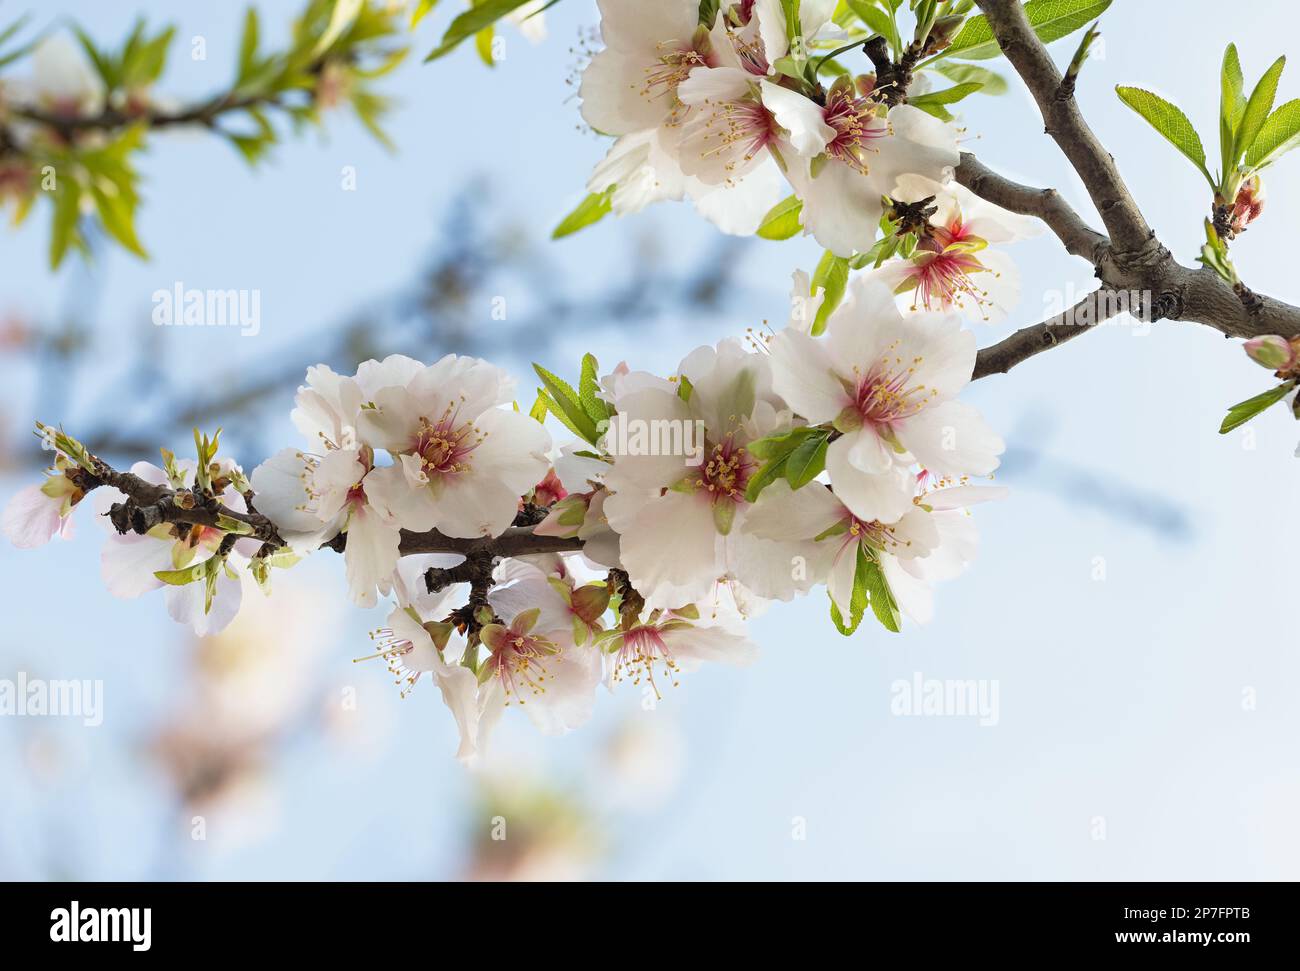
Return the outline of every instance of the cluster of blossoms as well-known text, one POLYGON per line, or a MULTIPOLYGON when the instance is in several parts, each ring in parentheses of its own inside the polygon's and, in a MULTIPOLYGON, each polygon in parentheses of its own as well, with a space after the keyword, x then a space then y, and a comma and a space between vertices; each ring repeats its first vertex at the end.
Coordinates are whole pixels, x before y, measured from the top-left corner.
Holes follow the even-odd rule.
POLYGON ((965 508, 1000 492, 964 482, 993 472, 1004 445, 957 396, 973 374, 976 342, 955 315, 903 314, 891 290, 865 274, 819 338, 810 335, 800 312, 783 331, 750 347, 735 338, 695 350, 666 378, 620 367, 600 380, 589 357, 577 389, 539 368, 546 388, 530 414, 513 407, 514 383, 487 361, 451 355, 429 366, 400 355, 365 363, 350 377, 320 365, 309 370, 291 418, 306 442, 273 455, 246 477, 235 463, 217 457, 217 441, 197 436, 197 461, 180 461, 165 452, 163 469, 142 463, 120 477, 62 431, 40 426, 56 458, 45 484, 22 491, 4 511, 4 531, 18 546, 33 547, 67 532, 74 507, 91 491, 100 520, 112 527, 102 560, 109 591, 125 598, 166 587, 170 613, 203 634, 220 630, 237 612, 246 577, 266 587, 270 567, 287 567, 320 548, 342 549, 351 599, 364 607, 390 596, 396 602, 372 656, 386 660, 405 692, 429 674, 461 727, 463 757, 479 751, 504 707, 518 703, 544 732, 568 731, 589 718, 597 686, 630 680, 657 691, 699 661, 746 661, 753 653, 743 622, 771 600, 789 600, 824 583, 835 623, 848 634, 869 611, 895 631, 903 614, 923 623, 931 614, 931 583, 959 574, 975 552, 975 533, 965 508), (544 423, 549 412, 585 440, 556 449, 544 423), (535 541, 521 553, 498 553, 493 543, 523 533, 535 541))
POLYGON ((818 76, 822 58, 808 52, 846 35, 833 19, 836 0, 804 0, 793 24, 783 0, 742 0, 710 5, 691 0, 600 0, 604 48, 596 53, 583 73, 581 91, 583 119, 596 131, 618 137, 589 180, 588 190, 608 197, 613 212, 626 215, 659 200, 690 198, 704 215, 727 233, 753 235, 790 189, 801 227, 832 255, 861 268, 898 255, 884 277, 898 291, 926 310, 963 310, 993 323, 1019 299, 1018 276, 1008 258, 986 247, 1032 235, 1037 224, 983 202, 950 181, 959 159, 957 127, 914 106, 897 102, 874 75, 839 74, 827 87, 818 76), (876 243, 883 222, 892 238, 876 243))
POLYGON ((236 613, 246 583, 269 589, 269 574, 323 548, 342 552, 350 598, 364 608, 390 597, 394 606, 367 659, 384 660, 405 694, 429 676, 459 724, 463 759, 480 752, 505 707, 517 704, 544 733, 568 732, 590 718, 597 687, 630 681, 656 693, 701 661, 745 662, 755 654, 744 624, 767 605, 826 588, 832 622, 847 636, 870 614, 889 631, 932 617, 933 583, 961 574, 978 545, 969 508, 1004 491, 969 481, 995 472, 1004 443, 959 396, 974 374, 977 342, 962 317, 995 319, 1017 298, 1013 267, 987 246, 1029 235, 1027 221, 983 202, 952 182, 957 133, 949 123, 881 96, 870 77, 841 77, 827 89, 785 68, 809 38, 833 35, 832 3, 804 0, 801 23, 787 24, 781 0, 715 4, 716 18, 701 25, 697 0, 600 0, 606 49, 595 55, 582 81, 583 112, 593 127, 620 137, 592 180, 624 212, 659 198, 688 196, 727 230, 750 232, 785 180, 797 193, 804 230, 860 272, 835 295, 796 272, 790 324, 777 333, 697 348, 667 377, 619 367, 603 377, 588 355, 576 387, 538 366, 543 387, 529 413, 518 409, 513 379, 485 360, 450 355, 430 366, 401 355, 364 363, 349 377, 321 365, 309 369, 291 417, 304 442, 275 454, 247 476, 196 431, 197 458, 115 472, 63 431, 38 426, 56 457, 45 484, 21 492, 4 511, 4 531, 17 545, 31 548, 68 531, 73 510, 89 492, 110 532, 102 567, 111 593, 131 597, 165 587, 171 615, 204 634, 220 630, 236 613), (556 449, 547 422, 578 438, 556 449))

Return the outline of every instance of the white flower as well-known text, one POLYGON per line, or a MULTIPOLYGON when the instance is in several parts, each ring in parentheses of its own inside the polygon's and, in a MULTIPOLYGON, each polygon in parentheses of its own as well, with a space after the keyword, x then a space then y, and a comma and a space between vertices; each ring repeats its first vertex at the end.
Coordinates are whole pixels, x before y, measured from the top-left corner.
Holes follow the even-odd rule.
POLYGON ((60 455, 44 483, 26 487, 13 496, 4 508, 2 524, 3 532, 13 545, 21 549, 34 549, 45 545, 56 535, 63 539, 70 539, 74 532, 74 524, 70 514, 85 494, 64 473, 74 466, 60 455))
POLYGON ((975 339, 954 316, 923 314, 903 319, 890 290, 859 277, 853 281, 851 299, 831 315, 823 341, 788 328, 770 342, 774 389, 810 424, 833 422, 843 434, 829 446, 826 465, 836 494, 863 521, 895 522, 911 504, 912 491, 907 468, 914 460, 933 473, 944 476, 987 475, 995 469, 1004 445, 972 407, 956 399, 971 378, 976 354, 975 339))
POLYGON ((496 585, 489 596, 489 602, 499 617, 512 619, 522 612, 537 607, 540 611, 535 627, 539 633, 567 632, 579 647, 586 645, 602 628, 602 618, 609 605, 610 592, 603 582, 579 584, 568 561, 558 554, 544 554, 509 561, 498 570, 496 585))
POLYGON ((649 130, 671 122, 680 108, 676 89, 694 67, 712 63, 710 34, 699 27, 699 5, 697 0, 599 0, 602 38, 606 47, 594 55, 583 73, 580 94, 583 118, 595 131, 618 136, 649 130))
POLYGON ((989 204, 955 182, 944 185, 922 176, 908 175, 899 179, 891 198, 910 204, 931 198, 937 211, 929 220, 929 228, 911 259, 891 260, 872 273, 901 295, 911 295, 910 310, 958 311, 979 316, 985 323, 999 323, 1020 299, 1019 271, 1005 254, 987 246, 1029 238, 1041 232, 1038 222, 989 204))
POLYGON ((473 672, 460 663, 457 656, 448 661, 446 654, 463 655, 464 641, 453 636, 452 627, 441 618, 458 590, 454 587, 429 595, 421 575, 432 566, 448 566, 457 557, 425 556, 404 557, 395 586, 399 591, 399 602, 389 615, 386 627, 372 633, 371 637, 379 648, 378 654, 356 660, 384 659, 396 679, 404 699, 426 674, 432 678, 458 726, 460 742, 456 757, 464 762, 473 759, 479 753, 479 721, 477 680, 473 672), (457 641, 459 650, 451 651, 452 641, 457 641))
POLYGON ((863 521, 819 482, 793 492, 784 481, 765 489, 764 502, 749 519, 749 528, 766 538, 789 541, 815 535, 833 554, 826 580, 830 597, 844 619, 850 616, 857 573, 863 561, 877 564, 899 609, 917 623, 928 623, 933 613, 932 583, 957 577, 975 557, 978 535, 966 508, 977 503, 1003 498, 1008 490, 993 487, 951 486, 942 480, 934 491, 920 491, 908 509, 893 522, 863 521))
POLYGON ((663 380, 619 396, 606 442, 613 455, 613 466, 605 476, 610 495, 604 504, 605 517, 620 539, 620 560, 650 607, 674 607, 708 599, 719 582, 738 582, 758 597, 787 600, 811 583, 792 577, 791 558, 803 550, 763 540, 739 529, 750 505, 745 498, 746 486, 760 464, 745 447, 753 440, 789 430, 792 419, 783 401, 773 392, 768 358, 745 351, 739 341, 727 340, 715 347, 701 347, 682 362, 681 373, 691 384, 690 400, 683 400, 675 384, 663 380), (647 447, 636 445, 638 435, 647 447))
POLYGON ((411 531, 438 530, 449 536, 471 538, 500 535, 512 525, 521 500, 549 469, 550 436, 540 424, 526 415, 498 407, 512 400, 513 383, 503 371, 484 361, 451 355, 420 371, 405 386, 381 388, 359 418, 363 440, 394 455, 395 465, 374 469, 364 480, 369 500, 391 521, 411 531))
POLYGON ((516 601, 498 596, 494 606, 503 622, 485 625, 479 634, 483 645, 492 653, 480 660, 479 683, 480 745, 484 743, 506 708, 515 704, 524 710, 537 729, 548 735, 564 734, 588 722, 594 709, 594 694, 601 677, 601 656, 594 644, 579 646, 573 642, 571 627, 542 631, 537 627, 544 613, 541 605, 515 612, 516 601))
POLYGON ((105 95, 103 82, 80 45, 64 31, 46 37, 37 46, 32 55, 32 86, 36 101, 42 107, 61 115, 80 116, 95 114, 103 108, 105 95))
POLYGON ((723 232, 733 235, 753 235, 766 213, 781 199, 783 180, 774 163, 757 166, 744 175, 729 182, 711 185, 682 171, 677 156, 679 144, 676 134, 662 129, 649 129, 617 138, 586 184, 590 193, 601 194, 613 187, 611 210, 618 216, 633 214, 656 202, 690 199, 701 214, 723 232))
POLYGON ((647 620, 610 632, 602 647, 607 654, 607 680, 609 687, 628 680, 635 684, 646 683, 660 697, 659 677, 676 688, 678 675, 696 668, 703 662, 718 662, 740 665, 751 663, 757 655, 757 647, 745 636, 719 625, 701 625, 697 623, 699 612, 693 607, 681 611, 653 612, 647 620))
POLYGON ((878 100, 860 97, 851 83, 837 82, 828 92, 825 106, 817 106, 820 117, 810 111, 811 102, 796 93, 782 91, 777 102, 770 100, 771 88, 765 88, 765 101, 772 107, 778 123, 791 132, 792 157, 787 158, 787 176, 803 204, 801 219, 806 233, 811 233, 823 247, 844 258, 871 248, 883 213, 882 197, 892 191, 900 177, 911 172, 942 180, 959 161, 955 132, 947 125, 913 106, 901 105, 890 109, 886 117, 878 100))
POLYGON ((401 525, 372 504, 366 488, 375 465, 372 445, 359 439, 358 428, 364 402, 386 390, 389 382, 404 382, 420 364, 408 358, 395 356, 381 362, 369 361, 360 366, 356 378, 342 377, 323 365, 308 370, 306 386, 299 389, 292 418, 301 433, 319 444, 321 454, 289 448, 280 451, 254 470, 250 481, 257 498, 257 510, 275 523, 283 539, 296 551, 310 553, 343 531, 348 533, 344 553, 350 596, 360 606, 374 606, 378 599, 376 591, 387 596, 399 555, 401 525))

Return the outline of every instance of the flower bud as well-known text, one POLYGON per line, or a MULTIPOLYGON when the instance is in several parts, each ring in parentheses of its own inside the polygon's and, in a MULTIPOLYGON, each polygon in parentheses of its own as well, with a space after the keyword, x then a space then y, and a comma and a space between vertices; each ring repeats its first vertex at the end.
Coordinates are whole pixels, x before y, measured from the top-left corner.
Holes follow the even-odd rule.
POLYGON ((1251 359, 1262 366, 1275 371, 1288 370, 1296 364, 1296 349, 1286 339, 1276 335, 1269 335, 1248 340, 1244 346, 1246 352, 1251 359))
POLYGON ((1243 183, 1234 201, 1231 216, 1231 229, 1234 234, 1244 231, 1247 226, 1261 215, 1265 201, 1265 194, 1262 180, 1256 174, 1243 183))

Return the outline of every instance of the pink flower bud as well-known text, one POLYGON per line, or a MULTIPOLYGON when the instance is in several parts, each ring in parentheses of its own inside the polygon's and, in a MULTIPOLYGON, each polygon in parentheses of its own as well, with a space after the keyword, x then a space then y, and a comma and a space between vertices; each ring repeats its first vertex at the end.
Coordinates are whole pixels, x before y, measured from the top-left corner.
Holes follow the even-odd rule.
POLYGON ((1264 207, 1265 195, 1262 181, 1257 174, 1243 183, 1234 201, 1231 218, 1231 227, 1234 234, 1242 232, 1247 226, 1261 215, 1264 207))
POLYGON ((1244 345, 1247 354, 1257 363, 1271 370, 1278 371, 1287 370, 1296 364, 1296 351, 1286 339, 1276 335, 1269 335, 1249 340, 1244 345))

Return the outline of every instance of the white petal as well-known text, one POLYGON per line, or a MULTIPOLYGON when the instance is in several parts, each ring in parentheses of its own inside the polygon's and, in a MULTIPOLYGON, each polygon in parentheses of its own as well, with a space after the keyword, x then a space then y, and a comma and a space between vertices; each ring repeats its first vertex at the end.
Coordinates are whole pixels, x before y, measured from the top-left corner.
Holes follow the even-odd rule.
POLYGON ((6 504, 3 515, 3 532, 13 545, 21 549, 33 549, 43 546, 59 532, 63 524, 61 514, 63 498, 52 498, 44 494, 39 485, 32 485, 21 490, 6 504))
POLYGON ((855 467, 848 459, 855 440, 852 436, 846 436, 830 444, 827 456, 827 467, 835 495, 860 519, 866 522, 877 521, 891 523, 898 521, 911 506, 913 490, 910 475, 906 469, 896 465, 880 474, 866 473, 855 467))
POLYGON ((120 598, 134 598, 160 587, 164 584, 155 576, 155 572, 173 569, 172 553, 173 543, 148 535, 129 534, 109 536, 101 552, 101 576, 110 594, 120 598))
POLYGON ((836 136, 835 130, 825 122, 823 108, 801 94, 767 81, 762 81, 761 88, 763 103, 773 114, 778 124, 787 131, 790 142, 799 155, 809 158, 819 155, 836 136))
POLYGON ((806 334, 788 328, 776 334, 769 345, 774 390, 785 400, 794 411, 813 425, 833 420, 851 403, 847 394, 835 375, 835 367, 827 353, 825 345, 806 334))
POLYGON ((1000 455, 1005 451, 1005 443, 987 425, 977 410, 965 402, 952 400, 927 408, 895 425, 895 430, 901 443, 929 471, 939 476, 988 475, 998 467, 1000 455))
POLYGON ((709 594, 722 569, 718 554, 718 538, 709 501, 702 495, 669 491, 664 496, 643 501, 639 512, 621 533, 620 556, 634 586, 652 606, 677 607, 700 600, 709 594))
POLYGON ((889 586, 900 611, 919 624, 928 624, 933 616, 933 593, 928 583, 912 576, 902 568, 897 558, 883 553, 880 558, 882 573, 889 586))
POLYGON ((349 520, 344 555, 349 592, 353 602, 360 606, 371 607, 377 603, 376 586, 386 595, 391 588, 391 581, 399 556, 400 532, 398 528, 385 523, 379 514, 368 507, 359 505, 354 508, 349 520))
POLYGON ((819 482, 814 482, 798 490, 792 490, 787 481, 781 480, 764 489, 756 503, 746 511, 743 524, 744 530, 762 538, 785 541, 807 540, 816 537, 847 517, 848 511, 832 492, 819 482))

